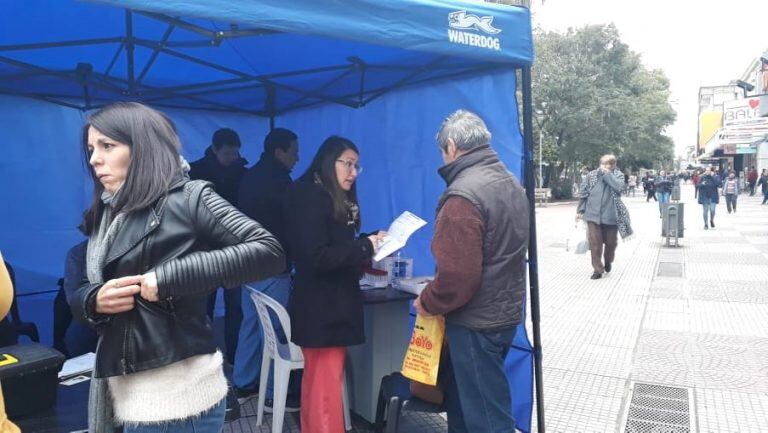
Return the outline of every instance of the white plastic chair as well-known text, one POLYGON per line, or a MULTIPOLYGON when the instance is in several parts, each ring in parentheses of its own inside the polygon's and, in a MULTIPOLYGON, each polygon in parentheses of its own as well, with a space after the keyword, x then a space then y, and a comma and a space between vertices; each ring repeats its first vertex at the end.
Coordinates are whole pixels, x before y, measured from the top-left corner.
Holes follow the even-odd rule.
MULTIPOLYGON (((264 344, 263 355, 261 367, 256 425, 260 426, 262 422, 266 397, 266 391, 270 366, 274 360, 273 381, 274 386, 273 395, 273 410, 272 433, 281 433, 284 420, 285 409, 290 371, 304 368, 304 360, 300 347, 291 342, 290 328, 291 329, 290 319, 286 310, 280 303, 267 295, 251 287, 246 285, 257 310, 262 327, 264 344), (268 309, 273 311, 278 318, 288 343, 281 343, 276 337, 268 309)), ((343 412, 346 431, 351 430, 351 420, 349 409, 346 380, 343 381, 343 412)))

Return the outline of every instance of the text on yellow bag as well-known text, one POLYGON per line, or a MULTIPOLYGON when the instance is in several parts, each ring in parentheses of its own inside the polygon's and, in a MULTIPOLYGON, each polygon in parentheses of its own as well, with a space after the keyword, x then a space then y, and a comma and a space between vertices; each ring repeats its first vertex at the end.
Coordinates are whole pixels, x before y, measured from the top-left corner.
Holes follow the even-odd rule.
POLYGON ((405 355, 401 373, 408 378, 429 385, 435 385, 437 381, 442 346, 444 337, 445 325, 443 316, 429 316, 417 315, 411 340, 405 355))

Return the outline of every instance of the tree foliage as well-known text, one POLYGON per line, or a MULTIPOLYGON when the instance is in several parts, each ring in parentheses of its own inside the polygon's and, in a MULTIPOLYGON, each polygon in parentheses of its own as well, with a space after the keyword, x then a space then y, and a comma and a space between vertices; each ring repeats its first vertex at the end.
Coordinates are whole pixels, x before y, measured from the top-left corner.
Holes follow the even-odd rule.
MULTIPOLYGON (((671 139, 663 134, 664 129, 674 121, 676 115, 669 103, 669 82, 662 71, 645 69, 639 56, 622 41, 614 25, 593 25, 574 29, 562 33, 537 31, 535 35, 536 59, 532 72, 534 110, 538 114, 536 134, 543 132, 544 158, 554 170, 561 170, 565 167, 595 166, 600 156, 607 153, 614 153, 620 158, 620 168, 635 170, 640 167, 654 167, 673 160, 673 144, 671 139)), ((537 156, 539 135, 535 135, 537 156)))

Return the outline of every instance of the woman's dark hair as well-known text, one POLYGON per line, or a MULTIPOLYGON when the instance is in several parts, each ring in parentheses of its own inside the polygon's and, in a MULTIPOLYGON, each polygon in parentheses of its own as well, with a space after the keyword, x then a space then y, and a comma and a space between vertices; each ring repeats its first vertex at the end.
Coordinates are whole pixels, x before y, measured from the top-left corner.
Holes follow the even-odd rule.
POLYGON ((103 206, 101 198, 104 190, 89 162, 90 154, 88 147, 88 130, 92 127, 107 137, 130 146, 130 164, 125 181, 113 203, 113 215, 123 212, 128 213, 150 206, 167 193, 171 185, 183 176, 179 153, 180 142, 175 130, 175 126, 166 115, 140 103, 130 102, 118 102, 106 106, 91 115, 83 128, 83 155, 93 180, 94 192, 92 204, 84 219, 84 228, 90 236, 100 223, 103 206))
MULTIPOLYGON (((323 187, 331 196, 333 204, 334 219, 340 223, 348 223, 350 216, 350 210, 347 202, 358 204, 355 182, 349 191, 344 191, 339 184, 336 175, 336 162, 345 150, 352 150, 359 155, 358 149, 354 143, 348 139, 337 136, 331 136, 324 141, 318 150, 306 172, 301 177, 302 181, 314 182, 317 178, 323 187)), ((354 221, 356 230, 360 229, 361 219, 358 211, 354 221)))

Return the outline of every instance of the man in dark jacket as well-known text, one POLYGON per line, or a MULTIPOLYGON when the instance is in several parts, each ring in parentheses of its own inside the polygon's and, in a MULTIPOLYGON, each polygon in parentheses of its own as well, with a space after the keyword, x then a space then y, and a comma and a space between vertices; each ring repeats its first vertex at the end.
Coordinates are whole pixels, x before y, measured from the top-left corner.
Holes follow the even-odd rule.
POLYGON ((491 433, 515 431, 515 421, 511 412, 511 398, 503 365, 517 326, 522 319, 525 294, 525 263, 529 234, 529 205, 521 185, 506 168, 489 144, 491 135, 482 119, 469 111, 459 110, 448 117, 443 123, 437 137, 445 164, 438 172, 446 180, 447 188, 440 200, 432 248, 438 266, 435 278, 414 302, 414 308, 421 315, 445 315, 448 350, 444 352, 449 359, 440 375, 445 384, 445 399, 450 432, 482 432, 491 433))
MULTIPOLYGON (((282 212, 285 192, 292 182, 290 172, 299 160, 297 135, 288 129, 275 128, 264 139, 264 150, 259 161, 244 174, 240 188, 238 200, 240 208, 246 215, 260 223, 280 241, 286 253, 286 263, 283 272, 278 276, 249 285, 266 294, 286 306, 291 289, 291 258, 287 248, 285 223, 282 212)), ((249 290, 242 290, 242 308, 243 316, 233 374, 233 381, 241 401, 258 390, 263 348, 262 329, 257 311, 251 299, 249 290)), ((285 408, 288 412, 298 410, 298 398, 289 398, 285 408)), ((266 405, 268 411, 271 407, 272 388, 270 379, 266 405)))
MULTIPOLYGON (((240 156, 241 141, 238 135, 234 130, 227 128, 221 128, 214 133, 211 146, 207 148, 204 157, 191 163, 189 175, 192 180, 205 180, 213 183, 217 194, 235 206, 237 206, 237 196, 241 180, 245 171, 246 160, 240 156)), ((241 291, 238 287, 223 292, 225 307, 225 340, 227 361, 233 365, 237 346, 239 328, 242 319, 241 306, 241 291)), ((208 307, 208 314, 213 320, 217 291, 213 291, 209 298, 208 307)))

